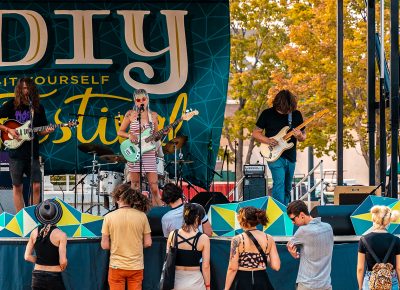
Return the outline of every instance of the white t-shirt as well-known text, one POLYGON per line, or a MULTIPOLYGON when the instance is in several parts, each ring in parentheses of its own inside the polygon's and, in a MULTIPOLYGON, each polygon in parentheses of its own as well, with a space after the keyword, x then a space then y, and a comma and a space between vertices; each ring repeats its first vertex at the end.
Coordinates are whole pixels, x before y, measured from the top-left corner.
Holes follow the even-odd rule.
MULTIPOLYGON (((161 221, 163 233, 165 237, 168 237, 170 232, 174 231, 175 229, 179 229, 182 227, 183 223, 183 212, 184 204, 181 204, 181 205, 175 208, 174 208, 168 212, 162 217, 161 221)), ((204 216, 201 222, 201 225, 199 225, 199 231, 203 233, 202 224, 203 224, 208 221, 208 218, 206 214, 204 214, 204 216)), ((204 212, 205 213, 205 209, 204 212)))

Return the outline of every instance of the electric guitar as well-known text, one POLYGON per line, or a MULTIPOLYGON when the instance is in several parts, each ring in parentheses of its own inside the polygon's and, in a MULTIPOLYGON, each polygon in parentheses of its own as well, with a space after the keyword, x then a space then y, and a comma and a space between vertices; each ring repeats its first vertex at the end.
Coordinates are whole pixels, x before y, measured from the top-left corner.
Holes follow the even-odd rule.
MULTIPOLYGON (((186 113, 169 125, 151 135, 151 128, 147 128, 140 134, 141 146, 141 152, 143 156, 143 154, 156 148, 156 140, 159 140, 163 135, 167 133, 169 129, 175 127, 183 120, 188 121, 194 116, 199 114, 198 110, 194 110, 186 113)), ((121 143, 120 148, 122 154, 126 160, 133 163, 137 162, 140 158, 139 145, 135 143, 133 143, 128 139, 121 143)))
POLYGON ((67 123, 56 124, 52 124, 38 127, 30 128, 31 121, 30 120, 22 124, 15 120, 11 119, 6 121, 3 125, 10 129, 15 129, 19 135, 19 139, 13 139, 13 136, 5 131, 1 131, 1 140, 7 149, 15 149, 21 146, 25 141, 29 141, 33 139, 34 133, 43 131, 48 128, 69 127, 76 127, 78 123, 76 120, 72 120, 67 123))
MULTIPOLYGON (((279 133, 272 137, 274 139, 279 143, 275 146, 270 145, 263 143, 261 144, 260 149, 261 152, 266 161, 271 162, 276 161, 281 155, 284 151, 293 147, 294 143, 288 142, 293 135, 293 131, 288 132, 290 126, 286 126, 281 129, 279 133)), ((308 124, 314 120, 321 117, 329 111, 328 109, 324 109, 308 119, 295 128, 300 130, 304 128, 308 124)))

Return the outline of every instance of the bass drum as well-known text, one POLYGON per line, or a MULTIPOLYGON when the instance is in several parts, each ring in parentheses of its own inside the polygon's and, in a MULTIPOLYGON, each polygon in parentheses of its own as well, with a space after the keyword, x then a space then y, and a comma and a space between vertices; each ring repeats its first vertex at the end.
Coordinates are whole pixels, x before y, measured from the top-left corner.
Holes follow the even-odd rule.
POLYGON ((100 177, 100 194, 106 195, 110 195, 118 185, 122 184, 124 181, 124 174, 119 172, 109 171, 100 171, 99 175, 100 177))

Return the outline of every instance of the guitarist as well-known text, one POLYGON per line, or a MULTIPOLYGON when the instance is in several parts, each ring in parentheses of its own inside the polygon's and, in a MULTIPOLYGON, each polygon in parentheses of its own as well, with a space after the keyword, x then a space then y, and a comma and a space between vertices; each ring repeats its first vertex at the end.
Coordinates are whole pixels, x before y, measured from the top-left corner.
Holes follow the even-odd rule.
MULTIPOLYGON (((119 130, 117 133, 119 137, 128 138, 133 143, 137 144, 139 139, 139 126, 138 117, 141 113, 141 122, 142 128, 141 132, 150 127, 153 134, 158 129, 158 114, 149 109, 149 97, 147 93, 144 89, 139 89, 134 92, 134 107, 126 113, 122 122, 119 130)), ((151 150, 141 155, 142 161, 142 172, 146 174, 150 186, 151 198, 153 206, 162 205, 158 188, 158 178, 156 162, 156 150, 151 150)), ((138 161, 134 163, 128 162, 128 171, 132 189, 140 189, 140 162, 138 161)))
POLYGON ((294 174, 296 159, 296 147, 297 141, 304 141, 306 138, 306 132, 303 130, 294 129, 298 126, 303 123, 303 118, 301 112, 297 110, 297 97, 288 90, 281 90, 275 97, 273 101, 273 107, 267 109, 262 112, 256 123, 256 127, 251 135, 260 142, 273 146, 278 145, 278 141, 273 138, 283 127, 288 126, 293 130, 294 135, 289 142, 295 143, 293 147, 283 152, 279 159, 273 162, 268 162, 268 166, 271 172, 273 181, 272 197, 276 199, 285 205, 289 204, 290 198, 290 194, 292 187, 292 181, 294 174), (263 133, 264 129, 265 135, 263 133))
MULTIPOLYGON (((15 149, 9 149, 9 154, 10 158, 9 165, 13 188, 13 199, 16 213, 24 207, 23 192, 23 174, 31 178, 33 185, 33 204, 38 204, 40 197, 40 189, 41 175, 39 159, 39 142, 38 138, 33 138, 33 140, 24 142, 21 146, 15 149), (31 169, 31 142, 33 142, 33 166, 31 169)), ((40 103, 38 90, 34 82, 31 78, 22 78, 17 81, 14 94, 14 99, 6 102, 0 108, 0 119, 3 118, 13 119, 21 123, 25 123, 31 119, 30 108, 29 104, 31 100, 34 113, 33 122, 33 127, 45 126, 48 124, 44 107, 40 103)), ((19 135, 15 130, 0 124, 0 130, 7 132, 13 138, 18 139, 19 135)), ((45 135, 53 131, 53 128, 47 128, 46 130, 38 133, 38 135, 45 135)))

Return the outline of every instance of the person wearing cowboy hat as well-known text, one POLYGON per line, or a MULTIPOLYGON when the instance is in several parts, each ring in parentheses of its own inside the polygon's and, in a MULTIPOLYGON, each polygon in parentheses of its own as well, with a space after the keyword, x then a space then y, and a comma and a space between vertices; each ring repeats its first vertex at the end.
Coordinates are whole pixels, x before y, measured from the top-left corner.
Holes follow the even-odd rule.
POLYGON ((24 256, 25 260, 35 264, 32 276, 32 289, 64 290, 65 288, 62 278, 61 272, 65 270, 67 263, 66 251, 67 237, 65 233, 55 226, 60 220, 62 216, 62 209, 60 203, 53 199, 49 199, 44 201, 36 206, 35 211, 35 215, 40 225, 31 232, 24 256), (36 255, 32 254, 34 250, 36 255))

